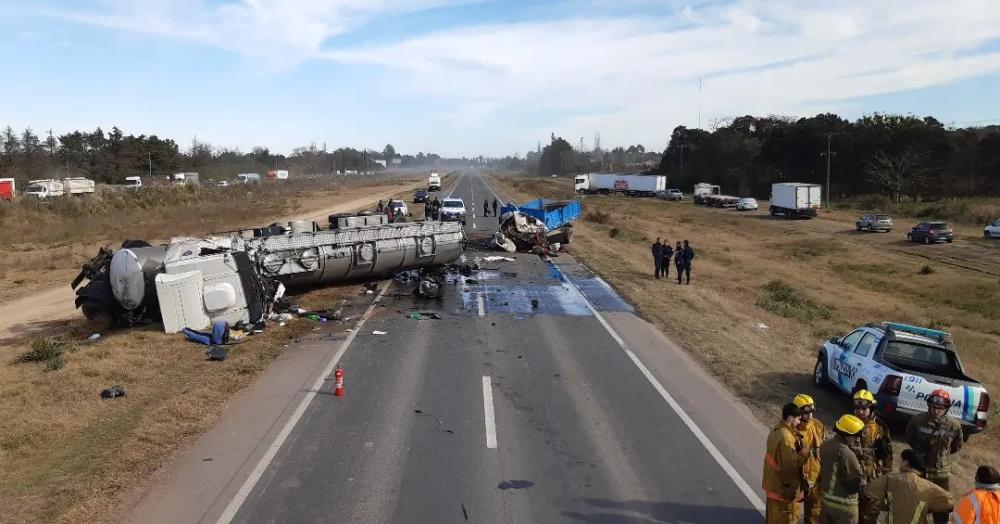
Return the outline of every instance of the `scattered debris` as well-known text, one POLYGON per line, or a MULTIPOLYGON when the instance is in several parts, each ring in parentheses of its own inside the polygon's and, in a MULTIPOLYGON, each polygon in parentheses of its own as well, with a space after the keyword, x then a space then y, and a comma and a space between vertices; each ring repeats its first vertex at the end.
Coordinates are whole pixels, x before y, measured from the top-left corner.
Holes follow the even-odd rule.
POLYGON ((222 361, 226 359, 228 355, 228 350, 220 346, 213 346, 205 353, 208 360, 213 361, 222 361))
POLYGON ((496 262, 503 261, 512 262, 516 260, 516 259, 512 257, 498 256, 485 256, 487 257, 482 257, 482 261, 489 262, 496 262))
POLYGON ((516 252, 517 248, 516 244, 502 233, 498 231, 495 234, 492 241, 495 246, 507 252, 512 253, 516 252))
POLYGON ((94 333, 87 338, 88 341, 95 341, 101 338, 102 335, 99 333, 94 333))
POLYGON ((372 335, 385 335, 388 333, 384 331, 374 330, 372 331, 372 335))
POLYGON ((766 324, 759 322, 756 324, 756 328, 760 330, 762 330, 769 329, 769 325, 768 327, 766 324))
POLYGON ((538 299, 532 299, 531 301, 531 305, 532 309, 536 309, 539 307, 539 303, 538 299))
POLYGON ((439 320, 443 318, 440 314, 433 312, 416 312, 408 314, 408 319, 419 320, 425 320, 432 319, 439 320))
POLYGON ((101 398, 110 399, 122 397, 126 396, 126 392, 122 385, 114 385, 105 389, 101 393, 101 398))

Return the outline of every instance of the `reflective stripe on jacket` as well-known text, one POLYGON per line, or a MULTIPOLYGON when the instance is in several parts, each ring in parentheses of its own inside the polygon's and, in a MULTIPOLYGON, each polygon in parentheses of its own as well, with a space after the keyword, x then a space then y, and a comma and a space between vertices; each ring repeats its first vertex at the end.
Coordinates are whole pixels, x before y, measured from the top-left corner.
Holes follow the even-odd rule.
POLYGON ((834 437, 824 442, 820 449, 820 461, 823 466, 821 470, 820 481, 821 500, 824 506, 833 510, 857 514, 858 508, 858 495, 861 479, 861 471, 859 462, 856 456, 841 437, 834 437))
POLYGON ((954 510, 952 518, 956 524, 995 524, 1000 523, 1000 489, 994 490, 975 489, 964 496, 954 510))
POLYGON ((891 518, 885 521, 895 524, 903 524, 926 523, 928 513, 949 513, 953 505, 953 499, 948 492, 931 482, 921 477, 913 470, 905 468, 900 471, 884 475, 871 482, 864 490, 865 496, 875 502, 880 509, 888 511, 891 518))
POLYGON ((802 495, 801 486, 801 470, 804 460, 796 450, 802 448, 802 438, 800 434, 783 423, 773 429, 768 436, 763 468, 762 485, 768 499, 783 502, 791 502, 800 500, 802 495))

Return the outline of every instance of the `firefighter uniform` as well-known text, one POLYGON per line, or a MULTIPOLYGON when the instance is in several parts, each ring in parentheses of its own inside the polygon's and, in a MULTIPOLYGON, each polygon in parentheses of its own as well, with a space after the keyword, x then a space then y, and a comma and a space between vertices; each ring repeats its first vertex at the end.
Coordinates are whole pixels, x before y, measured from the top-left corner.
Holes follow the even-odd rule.
POLYGON ((885 522, 912 524, 918 523, 925 524, 929 513, 946 514, 953 508, 953 500, 949 493, 935 484, 921 477, 917 471, 904 467, 900 471, 886 474, 877 478, 865 487, 864 495, 874 502, 876 508, 888 512, 890 517, 885 522))
POLYGON ((864 423, 854 415, 843 415, 836 424, 839 435, 824 442, 820 449, 820 462, 822 466, 820 477, 821 505, 820 523, 825 524, 858 524, 858 495, 860 491, 862 479, 861 467, 857 457, 846 441, 846 436, 855 435, 863 429, 864 423))
MULTIPOLYGON (((866 390, 860 390, 854 395, 855 413, 865 424, 859 436, 859 445, 854 449, 861 466, 863 479, 866 484, 893 470, 893 452, 891 438, 888 428, 873 414, 875 403, 874 395, 866 390), (861 409, 868 409, 867 413, 864 417, 857 411, 861 409)), ((878 515, 878 510, 870 499, 862 492, 859 498, 859 521, 863 524, 874 524, 878 515)))
MULTIPOLYGON (((819 524, 821 508, 819 483, 820 468, 819 448, 828 437, 826 426, 813 416, 797 428, 803 438, 804 446, 811 451, 806 458, 802 470, 802 474, 805 484, 803 506, 804 520, 806 524, 819 524)), ((814 413, 816 404, 810 395, 800 394, 793 399, 793 403, 807 413, 814 413)))
POLYGON ((801 472, 804 460, 800 453, 803 448, 803 439, 801 434, 783 422, 769 433, 763 470, 762 483, 766 496, 766 524, 797 524, 799 520, 799 508, 798 503, 801 499, 801 472))
POLYGON ((912 417, 906 428, 906 439, 911 448, 915 451, 925 467, 925 477, 947 491, 951 474, 952 456, 960 450, 963 443, 962 432, 960 423, 946 414, 937 419, 928 413, 921 413, 912 417))

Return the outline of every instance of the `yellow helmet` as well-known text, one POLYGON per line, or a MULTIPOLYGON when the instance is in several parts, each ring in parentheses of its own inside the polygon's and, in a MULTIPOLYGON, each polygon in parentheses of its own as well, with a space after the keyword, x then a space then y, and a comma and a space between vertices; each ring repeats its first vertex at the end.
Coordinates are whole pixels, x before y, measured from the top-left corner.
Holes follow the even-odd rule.
POLYGON ((860 419, 853 415, 847 414, 839 418, 835 425, 838 430, 849 435, 854 435, 861 431, 865 427, 865 423, 860 419))
POLYGON ((853 397, 855 407, 870 407, 876 404, 876 401, 874 396, 870 391, 863 389, 856 392, 853 397))
POLYGON ((815 404, 814 399, 810 396, 806 394, 797 394, 793 399, 793 404, 801 409, 807 406, 814 406, 815 404))

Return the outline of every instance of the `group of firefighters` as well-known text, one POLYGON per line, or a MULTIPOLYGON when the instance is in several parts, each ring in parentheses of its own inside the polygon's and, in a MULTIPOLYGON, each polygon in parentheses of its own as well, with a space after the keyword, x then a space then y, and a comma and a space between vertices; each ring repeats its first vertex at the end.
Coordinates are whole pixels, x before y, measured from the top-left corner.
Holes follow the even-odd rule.
POLYGON ((830 437, 824 424, 815 417, 816 404, 810 395, 800 394, 782 408, 782 422, 769 433, 763 469, 763 488, 766 494, 766 523, 796 524, 802 511, 806 524, 874 524, 882 511, 888 514, 885 522, 912 524, 928 522, 929 515, 935 523, 951 521, 960 524, 1000 524, 1000 474, 993 466, 980 466, 976 472, 975 487, 956 504, 949 491, 953 456, 962 448, 963 438, 960 423, 946 415, 952 401, 947 391, 938 388, 927 397, 928 411, 912 417, 906 428, 906 440, 910 447, 900 453, 899 471, 893 471, 894 455, 888 427, 875 416, 875 397, 867 389, 855 392, 853 414, 845 414, 837 420, 830 437))

